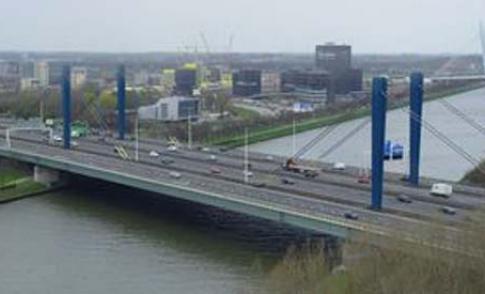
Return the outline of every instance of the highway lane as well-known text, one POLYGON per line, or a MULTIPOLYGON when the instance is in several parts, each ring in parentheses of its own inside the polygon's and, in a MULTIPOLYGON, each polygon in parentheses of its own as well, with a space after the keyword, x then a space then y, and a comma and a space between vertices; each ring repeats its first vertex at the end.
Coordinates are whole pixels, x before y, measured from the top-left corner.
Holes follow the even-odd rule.
POLYGON ((419 228, 423 228, 427 223, 414 219, 371 211, 354 207, 306 197, 302 197, 289 193, 278 192, 220 180, 210 176, 203 176, 191 174, 184 174, 181 179, 174 179, 169 176, 169 169, 148 166, 145 164, 122 160, 110 157, 90 154, 78 151, 67 151, 59 148, 38 144, 15 141, 15 150, 24 150, 63 160, 68 160, 119 172, 131 174, 153 180, 166 182, 185 187, 189 187, 238 198, 279 206, 305 214, 320 217, 333 217, 350 225, 363 226, 377 226, 381 231, 394 232, 398 230, 401 234, 412 236, 419 228), (359 221, 344 220, 343 214, 350 210, 354 211, 359 214, 359 221))
MULTIPOLYGON (((265 189, 277 190, 314 198, 319 198, 338 203, 366 208, 369 206, 370 192, 358 190, 343 186, 325 184, 303 178, 293 179, 295 185, 285 185, 281 183, 281 176, 276 174, 268 174, 255 171, 254 177, 249 179, 254 183, 263 183, 266 185, 265 189)), ((451 222, 464 219, 467 215, 458 210, 458 215, 454 216, 446 215, 439 211, 444 205, 417 201, 410 204, 406 204, 398 201, 396 197, 389 196, 384 198, 385 212, 405 215, 411 217, 430 219, 438 219, 451 222)), ((243 176, 242 169, 238 168, 237 169, 220 166, 218 162, 212 162, 205 159, 201 161, 186 159, 174 156, 184 154, 186 150, 175 152, 164 152, 161 158, 173 158, 174 162, 169 168, 184 172, 195 172, 210 175, 210 168, 213 166, 220 168, 222 174, 212 175, 212 177, 228 180, 234 182, 242 183, 243 176)), ((100 152, 109 156, 112 152, 110 147, 104 146, 91 142, 83 142, 80 151, 84 148, 93 152, 100 152)), ((140 153, 140 162, 157 166, 168 167, 161 163, 159 158, 150 157, 148 151, 144 151, 140 153)))
POLYGON ((289 215, 294 214, 321 221, 322 225, 325 223, 348 228, 353 232, 352 238, 361 233, 368 237, 373 236, 377 243, 388 237, 397 238, 406 242, 416 242, 447 250, 462 250, 454 247, 452 240, 460 237, 461 231, 455 227, 387 213, 378 212, 353 206, 345 205, 283 192, 257 188, 243 184, 234 183, 204 175, 189 173, 184 174, 181 179, 174 179, 169 174, 170 169, 156 167, 141 163, 130 161, 126 161, 110 156, 90 154, 84 151, 68 150, 43 144, 15 140, 14 150, 56 159, 66 163, 86 165, 112 172, 136 177, 141 181, 148 181, 152 183, 162 183, 208 193, 217 198, 221 197, 235 201, 244 201, 253 205, 271 207, 275 209, 280 209, 289 215), (347 211, 353 211, 359 215, 359 220, 348 220, 343 216, 347 211))
MULTIPOLYGON (((421 187, 417 188, 401 182, 385 182, 384 189, 385 196, 391 197, 392 200, 396 200, 396 196, 403 194, 409 196, 415 201, 432 203, 438 205, 447 205, 464 209, 471 209, 485 206, 485 190, 481 189, 484 197, 475 197, 475 194, 470 195, 459 191, 455 192, 451 199, 444 199, 435 197, 430 195, 428 187, 421 187)), ((272 174, 289 177, 311 184, 318 182, 324 184, 359 190, 369 193, 371 190, 370 185, 358 184, 355 176, 351 176, 343 172, 330 172, 322 171, 318 177, 314 179, 308 179, 301 175, 289 172, 283 172, 278 161, 270 160, 266 160, 263 162, 251 161, 253 171, 265 174, 272 174)), ((226 154, 212 151, 208 152, 204 152, 193 150, 183 149, 183 151, 174 153, 166 152, 165 146, 143 143, 139 145, 141 151, 147 153, 151 150, 155 150, 160 153, 173 158, 184 159, 190 160, 194 165, 196 160, 205 164, 210 154, 216 155, 218 159, 217 165, 243 170, 243 162, 241 158, 237 158, 231 157, 226 154)), ((127 149, 132 149, 131 143, 124 143, 127 149)), ((111 142, 112 145, 117 142, 111 142)))
MULTIPOLYGON (((255 172, 256 182, 264 182, 267 186, 265 190, 269 189, 292 193, 314 198, 319 198, 338 203, 365 208, 368 206, 370 195, 368 191, 362 191, 336 185, 323 184, 312 180, 300 179, 295 179, 295 185, 290 186, 282 185, 278 175, 271 175, 255 172)), ((218 163, 209 162, 205 160, 200 161, 175 158, 175 166, 167 167, 160 163, 160 160, 149 156, 147 152, 140 152, 140 157, 141 163, 148 164, 179 171, 184 173, 191 172, 206 175, 236 183, 242 183, 242 170, 224 167, 220 167, 222 175, 211 175, 210 171, 210 167, 214 165, 218 167, 218 163)), ((411 204, 405 204, 397 201, 396 197, 384 197, 384 204, 386 208, 385 212, 399 214, 411 217, 426 219, 438 219, 450 222, 464 219, 467 215, 459 210, 457 216, 444 215, 440 211, 442 204, 436 205, 424 202, 415 202, 411 204)), ((84 140, 78 149, 116 157, 113 152, 113 146, 84 140)), ((179 155, 185 153, 186 150, 174 153, 169 153, 165 152, 166 156, 179 155)))

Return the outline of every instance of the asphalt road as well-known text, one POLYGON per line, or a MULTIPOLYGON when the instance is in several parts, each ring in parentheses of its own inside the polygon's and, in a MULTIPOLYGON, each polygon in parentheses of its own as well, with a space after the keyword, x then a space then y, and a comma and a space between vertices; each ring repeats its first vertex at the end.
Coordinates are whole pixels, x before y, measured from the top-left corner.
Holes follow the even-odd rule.
POLYGON ((398 231, 411 235, 429 221, 439 219, 451 224, 466 221, 467 216, 475 209, 485 204, 485 197, 481 197, 474 193, 456 193, 448 200, 430 196, 428 188, 414 188, 395 181, 385 182, 384 212, 377 212, 367 209, 370 198, 369 186, 358 184, 354 174, 346 172, 322 172, 316 179, 308 179, 296 174, 281 171, 281 158, 267 158, 261 155, 252 155, 252 170, 254 175, 251 179, 251 184, 264 183, 266 187, 257 187, 243 183, 243 161, 239 155, 212 150, 204 151, 180 149, 176 152, 169 152, 164 145, 151 142, 140 144, 140 160, 136 162, 122 159, 113 152, 114 145, 124 144, 129 154, 133 157, 132 142, 98 142, 92 138, 79 140, 79 146, 71 151, 44 143, 38 135, 24 135, 14 141, 12 146, 16 150, 23 150, 46 156, 62 159, 159 181, 226 196, 279 207, 308 215, 338 219, 350 225, 369 225, 384 230, 398 231), (440 210, 445 205, 457 208, 457 216, 444 215, 440 210), (413 203, 405 204, 398 201, 395 196, 402 193, 410 196, 414 199, 413 203), (350 210, 359 216, 358 220, 346 220, 344 214, 350 210), (281 182, 281 177, 291 178, 295 185, 286 185, 281 182), (181 172, 181 179, 175 179, 169 175, 171 171, 181 172), (152 149, 160 153, 160 157, 153 157, 148 154, 152 149), (173 160, 172 164, 163 164, 161 158, 169 158, 173 160), (220 170, 221 174, 213 174, 210 169, 215 166, 220 170), (217 161, 210 160, 211 155, 216 155, 217 161))

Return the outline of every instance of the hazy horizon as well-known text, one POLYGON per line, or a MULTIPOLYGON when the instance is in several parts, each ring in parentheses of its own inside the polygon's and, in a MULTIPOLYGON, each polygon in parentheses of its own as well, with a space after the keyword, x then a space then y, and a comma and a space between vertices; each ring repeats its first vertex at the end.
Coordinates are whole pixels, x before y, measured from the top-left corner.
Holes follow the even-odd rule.
POLYGON ((165 3, 157 0, 140 0, 135 3, 125 0, 106 0, 102 2, 91 0, 68 3, 62 0, 18 0, 5 3, 0 12, 0 51, 30 52, 103 53, 164 53, 193 52, 196 46, 199 52, 275 53, 294 53, 299 54, 312 53, 315 45, 330 42, 350 44, 356 54, 477 54, 481 52, 478 25, 484 7, 483 0, 446 1, 430 0, 387 1, 383 0, 370 0, 363 3, 346 0, 328 2, 312 0, 301 0, 295 3, 272 0, 261 2, 254 0, 234 0, 230 2, 219 0, 208 0, 203 3, 186 0, 165 3), (204 35, 208 45, 204 45, 204 35))

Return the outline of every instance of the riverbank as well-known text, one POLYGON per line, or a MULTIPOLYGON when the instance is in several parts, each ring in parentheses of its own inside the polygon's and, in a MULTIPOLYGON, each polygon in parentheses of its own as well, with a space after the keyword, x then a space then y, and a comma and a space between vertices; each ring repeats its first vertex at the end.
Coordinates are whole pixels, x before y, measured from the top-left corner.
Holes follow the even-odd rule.
MULTIPOLYGON (((314 118, 305 119, 298 122, 295 128, 295 132, 299 133, 335 124, 339 124, 348 121, 368 116, 371 114, 371 108, 369 104, 358 108, 349 109, 345 109, 338 113, 314 118)), ((290 135, 293 133, 293 124, 284 124, 279 126, 250 129, 250 134, 248 139, 249 144, 253 144, 290 135)), ((424 101, 427 102, 448 97, 454 95, 478 89, 484 87, 484 83, 479 83, 442 91, 434 92, 424 97, 424 101)), ((236 148, 244 145, 245 138, 243 134, 236 134, 214 140, 208 143, 227 148, 236 148)), ((388 110, 391 110, 408 106, 409 102, 408 99, 401 99, 388 102, 388 110)))
POLYGON ((18 169, 6 169, 0 170, 0 204, 2 204, 39 195, 52 191, 59 188, 58 186, 47 186, 36 182, 29 176, 28 176, 18 169))

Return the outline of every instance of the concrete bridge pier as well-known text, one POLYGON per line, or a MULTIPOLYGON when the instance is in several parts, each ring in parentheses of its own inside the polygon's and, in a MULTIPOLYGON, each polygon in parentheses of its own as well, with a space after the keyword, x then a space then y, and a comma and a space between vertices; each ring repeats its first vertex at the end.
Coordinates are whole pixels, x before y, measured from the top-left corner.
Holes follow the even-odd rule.
POLYGON ((59 171, 57 170, 52 169, 43 167, 37 165, 35 166, 34 167, 34 181, 40 183, 50 186, 51 186, 60 182, 61 180, 61 175, 59 171))

